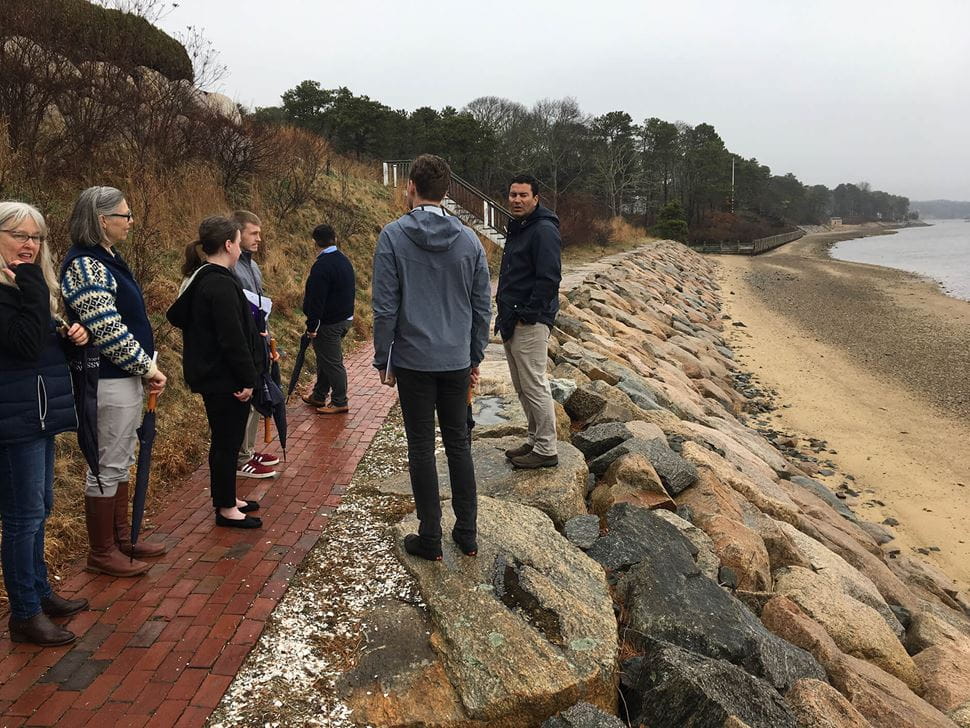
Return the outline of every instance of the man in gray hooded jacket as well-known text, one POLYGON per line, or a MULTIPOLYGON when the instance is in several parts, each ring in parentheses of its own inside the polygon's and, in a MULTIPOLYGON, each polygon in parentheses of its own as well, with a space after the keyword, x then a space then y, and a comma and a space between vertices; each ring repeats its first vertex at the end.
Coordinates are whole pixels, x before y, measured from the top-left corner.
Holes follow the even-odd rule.
POLYGON ((419 522, 419 532, 406 537, 403 544, 408 553, 430 560, 441 560, 441 512, 435 456, 434 424, 436 411, 448 462, 456 524, 451 537, 466 556, 477 554, 476 527, 477 510, 475 477, 467 428, 467 394, 478 381, 478 370, 488 339, 491 314, 489 272, 483 248, 474 233, 454 217, 448 216, 440 205, 450 183, 451 170, 442 158, 422 154, 412 164, 406 193, 410 212, 383 228, 376 248, 372 286, 373 290, 375 365, 384 384, 397 385, 408 442, 409 471, 419 522))

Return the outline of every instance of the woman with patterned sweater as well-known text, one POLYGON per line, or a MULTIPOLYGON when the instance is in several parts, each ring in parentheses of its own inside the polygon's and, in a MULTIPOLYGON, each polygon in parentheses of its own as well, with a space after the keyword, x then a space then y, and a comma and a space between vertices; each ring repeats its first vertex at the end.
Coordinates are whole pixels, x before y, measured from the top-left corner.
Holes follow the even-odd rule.
MULTIPOLYGON (((53 503, 54 450, 56 434, 77 428, 70 376, 63 348, 64 339, 56 332, 54 318, 58 305, 57 284, 46 239, 47 229, 43 216, 34 208, 21 202, 0 202, 0 518, 3 527, 0 542, 4 583, 10 603, 10 640, 48 646, 68 644, 76 635, 52 622, 49 617, 67 617, 88 607, 86 599, 66 600, 52 592, 44 557, 45 522, 53 503)), ((76 323, 66 333, 72 344, 85 345, 89 334, 76 323)))
POLYGON ((85 325, 101 352, 98 392, 98 430, 100 485, 90 470, 86 476, 85 507, 90 548, 86 570, 122 577, 144 574, 150 565, 136 559, 159 556, 167 551, 163 544, 143 541, 131 545, 128 511, 129 473, 135 461, 136 431, 142 415, 143 381, 153 392, 162 393, 167 379, 154 362, 154 340, 141 289, 116 246, 125 241, 132 224, 132 214, 123 194, 112 186, 87 188, 78 198, 68 223, 72 244, 61 269, 61 290, 72 317, 85 325))

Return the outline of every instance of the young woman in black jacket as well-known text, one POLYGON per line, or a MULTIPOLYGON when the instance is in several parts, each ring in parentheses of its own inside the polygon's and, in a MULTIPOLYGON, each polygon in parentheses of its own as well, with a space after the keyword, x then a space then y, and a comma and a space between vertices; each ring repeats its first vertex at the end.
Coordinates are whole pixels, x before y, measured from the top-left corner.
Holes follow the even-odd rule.
MULTIPOLYGON (((64 350, 65 339, 57 332, 54 317, 58 309, 57 284, 46 239, 47 227, 43 217, 37 209, 21 202, 0 202, 0 517, 2 524, 0 543, 4 581, 10 604, 9 628, 11 641, 53 646, 74 642, 75 634, 50 621, 49 617, 67 617, 88 607, 86 599, 66 600, 52 591, 44 558, 45 523, 53 505, 54 436, 77 428, 72 387, 64 350)), ((89 335, 82 325, 73 324, 65 334, 75 345, 86 345, 89 335)))
POLYGON ((191 277, 167 313, 168 320, 183 331, 183 375, 192 392, 202 393, 211 432, 209 456, 211 494, 216 512, 216 525, 252 529, 261 526, 261 519, 246 514, 259 508, 258 502, 236 499, 236 459, 244 438, 253 391, 262 368, 261 345, 249 305, 231 269, 240 256, 240 230, 238 224, 228 218, 216 216, 205 219, 199 227, 199 239, 187 247, 184 272, 191 277))

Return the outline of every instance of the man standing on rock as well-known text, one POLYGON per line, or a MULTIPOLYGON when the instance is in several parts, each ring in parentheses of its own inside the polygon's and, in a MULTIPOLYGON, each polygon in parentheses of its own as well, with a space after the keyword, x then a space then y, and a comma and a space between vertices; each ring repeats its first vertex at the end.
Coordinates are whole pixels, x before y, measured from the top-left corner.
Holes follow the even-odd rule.
POLYGON ((408 443, 409 473, 419 521, 419 533, 406 536, 403 546, 408 553, 432 561, 442 559, 441 511, 435 453, 435 417, 436 412, 448 463, 455 523, 451 537, 465 555, 477 554, 477 517, 476 482, 467 429, 467 396, 470 384, 475 385, 487 342, 491 314, 489 274, 484 250, 473 232, 440 206, 451 180, 451 170, 442 158, 425 153, 412 162, 406 193, 410 212, 384 227, 380 234, 374 260, 373 293, 375 365, 383 383, 393 387, 396 380, 408 443))
MULTIPOLYGON (((257 328, 265 339, 268 347, 268 332, 264 315, 265 309, 258 311, 264 298, 262 276, 258 265, 253 258, 261 243, 261 221, 254 213, 244 210, 236 210, 231 217, 241 227, 240 242, 241 253, 239 259, 233 268, 233 272, 246 294, 257 322, 257 328)), ((243 444, 240 450, 237 463, 237 476, 260 479, 274 477, 277 473, 273 466, 279 463, 279 458, 272 454, 256 452, 256 443, 261 417, 257 411, 251 407, 243 444)))
POLYGON ((538 181, 532 175, 518 175, 511 180, 508 191, 509 207, 514 219, 509 223, 498 282, 496 331, 501 334, 513 384, 528 421, 528 439, 526 443, 505 453, 515 468, 529 469, 558 466, 556 420, 554 404, 546 374, 549 338, 559 307, 558 295, 561 276, 561 241, 558 216, 539 204, 538 181))
POLYGON ((320 251, 306 281, 303 311, 306 316, 306 330, 313 343, 316 360, 316 383, 311 393, 302 397, 305 402, 314 406, 319 414, 343 414, 349 411, 347 387, 347 375, 343 360, 342 341, 352 326, 355 300, 355 274, 351 261, 337 248, 335 231, 332 226, 324 224, 316 227, 311 234, 320 251))

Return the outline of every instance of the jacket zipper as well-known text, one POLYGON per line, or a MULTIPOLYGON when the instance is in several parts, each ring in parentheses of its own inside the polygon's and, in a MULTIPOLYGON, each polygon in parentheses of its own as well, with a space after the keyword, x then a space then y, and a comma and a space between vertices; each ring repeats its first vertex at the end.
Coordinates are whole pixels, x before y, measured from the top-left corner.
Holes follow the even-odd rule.
POLYGON ((46 391, 46 387, 42 375, 37 375, 38 412, 42 432, 46 430, 46 416, 48 408, 48 404, 46 391))

